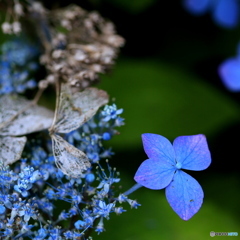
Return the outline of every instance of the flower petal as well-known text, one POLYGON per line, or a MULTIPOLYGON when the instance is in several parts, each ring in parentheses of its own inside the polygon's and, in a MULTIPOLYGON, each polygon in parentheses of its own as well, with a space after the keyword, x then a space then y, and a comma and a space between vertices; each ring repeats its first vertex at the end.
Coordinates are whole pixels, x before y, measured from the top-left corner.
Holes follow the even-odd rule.
POLYGON ((203 191, 200 185, 196 180, 186 173, 180 170, 178 170, 175 174, 173 178, 173 181, 167 186, 166 191, 166 196, 167 200, 174 211, 184 220, 189 220, 192 216, 198 212, 202 204, 204 195, 203 191))
POLYGON ((213 11, 213 18, 216 23, 221 26, 227 28, 233 28, 237 26, 239 18, 239 11, 238 0, 219 0, 214 4, 216 4, 213 11))
POLYGON ((164 137, 160 135, 148 133, 144 133, 146 134, 142 134, 142 138, 143 144, 144 149, 147 155, 150 159, 160 159, 172 164, 175 165, 175 155, 173 147, 169 140, 164 137))
POLYGON ((210 164, 211 162, 211 157, 210 153, 205 136, 201 134, 197 135, 187 136, 181 136, 176 138, 173 143, 173 147, 175 151, 176 157, 176 161, 181 164, 183 169, 191 170, 195 170, 197 171, 206 169, 210 164))
POLYGON ((199 15, 203 14, 208 10, 210 5, 211 5, 211 0, 184 0, 183 3, 184 7, 190 12, 195 15, 199 15))
POLYGON ((147 159, 141 164, 136 173, 134 177, 135 181, 145 187, 156 190, 165 188, 171 181, 173 179, 174 171, 176 170, 174 166, 173 166, 169 163, 163 160, 159 159, 160 160, 147 159))
POLYGON ((239 58, 230 58, 221 63, 221 64, 218 69, 218 72, 223 82, 228 89, 232 91, 240 91, 240 62, 239 58))

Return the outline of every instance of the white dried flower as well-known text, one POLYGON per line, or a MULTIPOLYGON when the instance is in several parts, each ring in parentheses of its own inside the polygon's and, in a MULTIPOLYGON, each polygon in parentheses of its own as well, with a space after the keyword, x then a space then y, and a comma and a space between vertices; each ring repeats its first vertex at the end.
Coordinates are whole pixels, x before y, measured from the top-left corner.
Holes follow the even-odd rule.
POLYGON ((110 35, 112 36, 108 36, 106 39, 107 43, 113 46, 113 47, 117 47, 115 48, 123 46, 125 41, 124 40, 123 38, 117 35, 110 35))
POLYGON ((106 64, 111 64, 112 62, 112 60, 115 54, 114 50, 111 48, 106 46, 102 48, 101 61, 106 64))
POLYGON ((59 33, 55 36, 54 37, 52 40, 52 43, 54 47, 55 48, 60 45, 66 45, 66 35, 62 34, 63 33, 59 33))
POLYGON ((1 27, 2 27, 2 29, 3 33, 7 34, 11 34, 12 32, 12 25, 8 22, 4 22, 1 27))
POLYGON ((40 63, 43 64, 47 64, 50 60, 49 56, 46 54, 44 54, 40 56, 40 63))
POLYGON ((74 19, 76 15, 74 11, 67 10, 65 13, 65 17, 70 20, 74 19))
POLYGON ((12 23, 12 27, 13 33, 17 34, 21 32, 21 26, 20 22, 15 21, 15 22, 12 23))
POLYGON ((48 75, 46 79, 48 82, 48 83, 53 84, 55 83, 55 76, 53 74, 49 74, 51 75, 48 75))
POLYGON ((46 9, 43 7, 41 2, 35 1, 30 5, 29 9, 30 11, 37 12, 40 14, 44 14, 46 13, 46 9))
POLYGON ((72 26, 69 20, 65 19, 62 19, 61 24, 61 26, 65 28, 70 31, 71 29, 72 31, 72 26))
POLYGON ((41 89, 46 89, 48 86, 49 82, 48 81, 44 79, 45 80, 42 80, 38 83, 38 87, 41 89))
POLYGON ((78 61, 82 61, 86 59, 87 57, 87 55, 81 50, 79 49, 75 52, 74 59, 78 61))
POLYGON ((55 29, 52 29, 52 49, 46 53, 46 55, 41 57, 41 62, 45 64, 49 72, 49 74, 54 76, 51 81, 57 81, 60 79, 65 82, 76 88, 83 89, 91 85, 98 80, 98 73, 104 73, 112 67, 114 60, 117 56, 119 47, 124 44, 124 39, 115 33, 114 24, 101 17, 98 13, 94 12, 90 13, 75 5, 72 5, 64 9, 54 10, 48 15, 51 22, 55 29), (58 28, 61 29, 61 25, 69 30, 66 35, 57 31, 58 28))
POLYGON ((22 5, 18 2, 17 1, 14 5, 14 12, 17 16, 21 16, 25 13, 23 13, 23 9, 22 5))
POLYGON ((104 33, 109 35, 112 34, 110 35, 115 34, 115 28, 113 23, 112 22, 108 22, 105 24, 104 33))
POLYGON ((52 56, 55 60, 56 59, 60 58, 64 56, 64 51, 62 50, 54 50, 52 54, 52 56))
POLYGON ((103 71, 102 66, 99 64, 95 64, 91 65, 91 70, 98 73, 102 73, 103 71))
POLYGON ((57 72, 61 70, 59 69, 62 69, 64 66, 64 64, 62 63, 58 63, 60 64, 53 64, 53 70, 57 72))

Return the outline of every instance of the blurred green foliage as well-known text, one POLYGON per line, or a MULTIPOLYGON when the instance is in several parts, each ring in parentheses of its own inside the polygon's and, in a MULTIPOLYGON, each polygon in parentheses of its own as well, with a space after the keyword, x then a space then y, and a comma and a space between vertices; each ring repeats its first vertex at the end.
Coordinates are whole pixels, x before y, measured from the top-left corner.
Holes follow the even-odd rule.
POLYGON ((125 109, 123 115, 126 119, 126 125, 120 129, 121 135, 113 139, 110 143, 115 149, 120 148, 125 150, 140 147, 141 145, 141 133, 156 133, 171 139, 181 135, 190 135, 202 133, 207 135, 207 137, 219 131, 223 126, 236 120, 240 120, 238 105, 232 100, 217 89, 195 76, 188 73, 174 65, 170 65, 162 62, 153 61, 150 59, 141 60, 128 58, 119 60, 111 75, 101 77, 102 81, 99 87, 106 90, 112 97, 116 98, 116 105, 125 109))

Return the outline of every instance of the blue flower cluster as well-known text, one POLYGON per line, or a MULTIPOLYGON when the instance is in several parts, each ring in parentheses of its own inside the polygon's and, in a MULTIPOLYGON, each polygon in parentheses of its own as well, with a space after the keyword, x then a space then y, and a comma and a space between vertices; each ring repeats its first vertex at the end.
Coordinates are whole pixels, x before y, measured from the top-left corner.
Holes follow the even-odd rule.
POLYGON ((31 163, 31 167, 26 164, 26 160, 21 162, 17 169, 21 169, 20 173, 13 172, 0 161, 0 178, 1 182, 0 199, 0 219, 2 220, 0 226, 0 237, 4 237, 7 239, 13 236, 18 237, 22 237, 27 236, 33 239, 76 239, 84 234, 90 228, 94 228, 96 232, 101 233, 104 229, 104 219, 109 219, 111 213, 121 214, 126 211, 118 204, 125 202, 129 203, 132 208, 136 208, 140 205, 135 201, 122 194, 115 195, 112 185, 119 182, 120 178, 116 177, 116 170, 108 166, 109 175, 108 176, 99 164, 98 173, 94 173, 90 171, 78 179, 70 179, 60 172, 55 166, 52 157, 48 157, 42 163, 42 155, 46 153, 40 148, 35 149, 39 154, 38 159, 32 159, 31 163), (61 221, 75 219, 73 226, 69 225, 67 230, 62 228, 61 221), (66 208, 59 213, 54 212, 57 205, 66 202, 66 208), (41 224, 37 226, 28 223, 32 219, 41 224), (47 220, 54 219, 51 224, 46 224, 47 220))
POLYGON ((37 83, 33 76, 33 75, 39 67, 39 66, 36 60, 39 55, 39 49, 34 45, 32 45, 21 39, 22 40, 18 39, 14 40, 6 42, 2 45, 0 51, 1 51, 0 60, 0 94, 19 93, 23 93, 27 89, 32 89, 36 87, 37 83))
POLYGON ((37 199, 33 198, 23 199, 22 197, 28 196, 34 184, 42 177, 40 172, 36 171, 31 167, 27 166, 24 162, 21 166, 19 173, 12 171, 0 161, 0 182, 1 186, 0 191, 0 236, 8 239, 13 236, 20 237, 24 236, 26 233, 30 231, 33 226, 28 224, 31 219, 38 220, 38 214, 36 200, 37 199))
POLYGON ((124 124, 124 119, 119 116, 124 110, 118 109, 115 104, 107 106, 79 129, 65 136, 68 141, 85 152, 89 157, 92 162, 92 167, 79 178, 71 178, 63 173, 56 167, 54 157, 49 155, 39 144, 39 141, 32 141, 26 149, 31 151, 24 154, 28 156, 29 160, 23 159, 15 164, 14 170, 11 170, 0 161, 0 238, 8 239, 12 238, 27 237, 35 240, 80 239, 83 235, 88 237, 88 231, 95 230, 98 234, 104 231, 104 220, 110 218, 111 213, 121 214, 126 211, 121 205, 127 202, 133 209, 141 205, 134 200, 130 199, 125 195, 117 191, 115 185, 120 182, 119 173, 109 165, 108 160, 106 160, 107 171, 100 165, 99 160, 102 158, 108 158, 113 154, 110 149, 104 149, 102 142, 111 139, 114 135, 118 133, 115 128, 124 124), (57 207, 60 205, 64 207, 59 211, 57 207))

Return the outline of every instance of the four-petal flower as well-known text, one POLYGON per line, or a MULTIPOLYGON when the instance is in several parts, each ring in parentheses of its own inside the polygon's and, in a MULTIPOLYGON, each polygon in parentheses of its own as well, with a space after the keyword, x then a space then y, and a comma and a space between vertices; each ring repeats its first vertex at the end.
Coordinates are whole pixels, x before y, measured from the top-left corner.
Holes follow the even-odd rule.
POLYGON ((200 208, 202 204, 204 195, 201 187, 197 181, 189 175, 181 170, 182 169, 198 171, 206 169, 211 164, 211 158, 206 139, 204 135, 181 136, 176 138, 173 143, 173 146, 164 136, 147 133, 142 135, 144 150, 149 158, 143 162, 137 171, 134 178, 136 182, 148 188, 156 190, 166 188, 166 196, 169 203, 173 210, 184 220, 189 220, 200 208))

